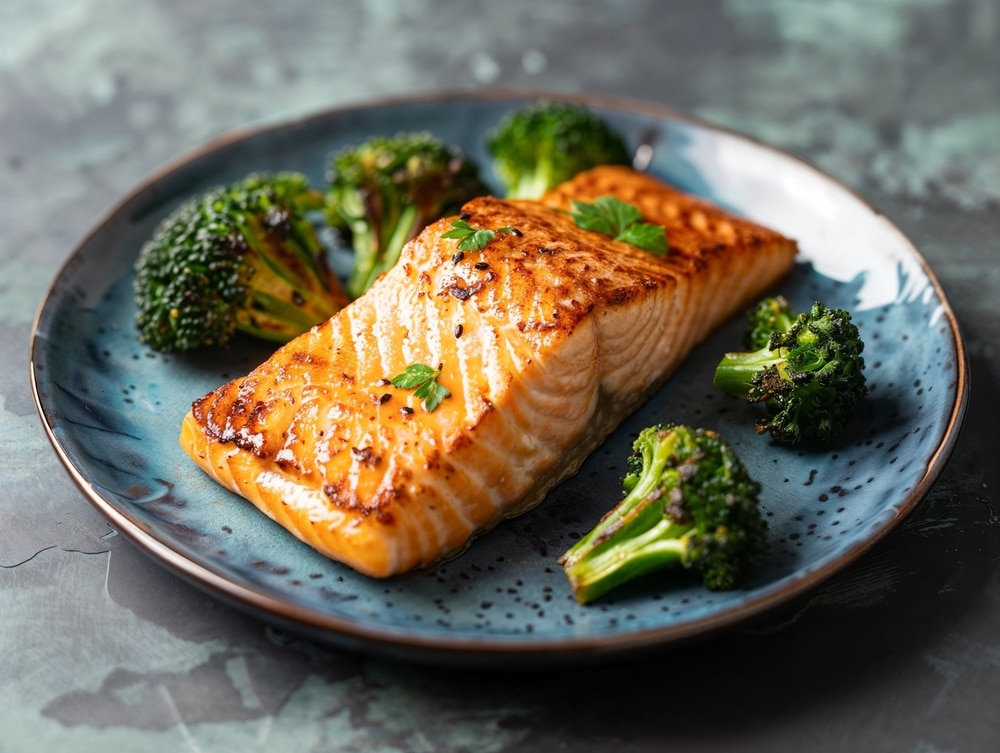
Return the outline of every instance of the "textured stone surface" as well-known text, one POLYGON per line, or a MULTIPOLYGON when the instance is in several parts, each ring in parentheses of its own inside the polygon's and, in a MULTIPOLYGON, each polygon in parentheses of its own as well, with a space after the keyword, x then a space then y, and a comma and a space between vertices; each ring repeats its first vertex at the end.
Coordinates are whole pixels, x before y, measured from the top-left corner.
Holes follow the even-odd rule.
POLYGON ((1000 6, 993 0, 885 0, 801 3, 790 0, 559 2, 254 2, 174 0, 13 0, 0 17, 0 351, 0 593, 0 753, 39 751, 485 751, 863 751, 975 753, 1000 749, 994 708, 1000 697, 1000 584, 996 568, 1000 537, 994 431, 1000 321, 1000 6), (483 86, 508 86, 603 93, 653 101, 705 117, 796 152, 858 190, 913 238, 943 283, 966 337, 975 386, 965 430, 948 468, 915 514, 855 566, 781 612, 720 640, 632 665, 529 677, 432 670, 331 651, 285 635, 210 599, 147 561, 86 504, 54 456, 36 417, 26 373, 32 319, 51 280, 74 246, 116 201, 163 164, 232 129, 388 95, 483 86))

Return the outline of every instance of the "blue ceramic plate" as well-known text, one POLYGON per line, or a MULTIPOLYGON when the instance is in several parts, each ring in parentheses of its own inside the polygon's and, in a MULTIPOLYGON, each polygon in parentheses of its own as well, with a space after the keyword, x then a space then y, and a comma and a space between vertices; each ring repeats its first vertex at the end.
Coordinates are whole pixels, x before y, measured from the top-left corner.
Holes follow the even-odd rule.
POLYGON ((927 492, 955 444, 968 396, 967 360, 953 313, 929 267, 901 232, 847 188, 794 156, 703 122, 647 104, 583 99, 625 134, 632 147, 652 146, 648 171, 799 240, 800 263, 778 289, 799 309, 817 300, 852 311, 866 341, 870 396, 842 441, 823 450, 782 447, 754 434, 750 409, 712 388, 711 375, 721 353, 738 346, 743 320, 739 317, 698 348, 671 381, 538 508, 482 537, 461 557, 434 569, 379 582, 321 557, 240 499, 213 484, 180 450, 176 439, 180 423, 192 400, 265 360, 272 348, 245 342, 224 353, 180 357, 155 354, 137 342, 131 293, 132 261, 157 222, 185 198, 253 171, 300 169, 320 186, 329 153, 372 135, 424 128, 467 149, 491 179, 483 137, 505 112, 537 98, 536 93, 478 93, 390 101, 326 112, 304 120, 227 137, 181 160, 140 186, 108 215, 70 256, 38 313, 31 355, 33 386, 40 415, 57 453, 80 488, 122 534, 167 567, 205 589, 270 621, 336 645, 424 661, 485 666, 534 665, 583 660, 703 637, 785 602, 847 566, 893 529, 927 492), (720 430, 760 480, 773 544, 772 558, 742 590, 713 593, 676 576, 631 586, 592 606, 577 605, 555 559, 620 497, 619 482, 635 431, 659 420, 684 422, 720 430))

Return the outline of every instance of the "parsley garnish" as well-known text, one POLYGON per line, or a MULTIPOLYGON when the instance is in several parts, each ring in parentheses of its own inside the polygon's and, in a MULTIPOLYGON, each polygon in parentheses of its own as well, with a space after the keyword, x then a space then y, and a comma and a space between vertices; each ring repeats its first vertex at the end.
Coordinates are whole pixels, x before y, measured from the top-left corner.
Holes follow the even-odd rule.
POLYGON ((490 229, 473 227, 465 219, 458 219, 451 222, 452 230, 443 234, 443 238, 459 240, 458 249, 464 251, 481 251, 500 233, 504 234, 515 233, 514 229, 508 226, 504 226, 495 231, 490 229))
POLYGON ((599 232, 616 240, 626 242, 658 255, 664 255, 669 251, 664 227, 641 221, 643 217, 637 207, 611 196, 602 196, 589 203, 573 200, 572 215, 576 224, 583 229, 599 232))
POLYGON ((414 395, 422 400, 423 408, 429 412, 435 411, 439 404, 452 393, 437 381, 443 371, 439 368, 435 369, 423 363, 411 363, 406 369, 391 380, 392 385, 398 388, 415 390, 414 395))

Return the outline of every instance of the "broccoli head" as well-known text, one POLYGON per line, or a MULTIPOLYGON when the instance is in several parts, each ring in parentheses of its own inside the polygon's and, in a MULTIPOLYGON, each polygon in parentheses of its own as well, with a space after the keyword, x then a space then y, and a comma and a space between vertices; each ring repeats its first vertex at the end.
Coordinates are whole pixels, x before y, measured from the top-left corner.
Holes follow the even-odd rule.
POLYGON ((135 265, 134 298, 138 311, 136 318, 139 339, 158 351, 185 351, 204 346, 225 346, 238 330, 273 342, 285 342, 330 317, 347 302, 339 282, 327 266, 326 255, 307 213, 322 209, 322 193, 311 189, 304 175, 288 172, 271 175, 255 174, 228 186, 219 187, 181 205, 158 225, 151 239, 142 246, 135 265))
POLYGON ((793 444, 806 438, 829 442, 841 432, 868 391, 862 354, 865 345, 849 313, 841 309, 831 309, 817 301, 808 312, 798 314, 789 323, 782 314, 775 318, 776 329, 771 332, 765 344, 754 350, 725 354, 715 369, 714 384, 726 393, 766 407, 767 415, 756 422, 757 434, 769 433, 777 441, 793 444))
POLYGON ((768 344, 772 332, 777 331, 785 332, 791 327, 797 315, 783 296, 773 296, 764 298, 753 307, 747 311, 747 322, 744 337, 745 345, 751 350, 756 350, 762 348, 768 344))
POLYGON ((506 114, 487 137, 487 148, 492 157, 492 167, 508 198, 537 198, 557 185, 588 169, 601 165, 627 165, 632 162, 622 137, 604 120, 585 106, 569 103, 543 101, 531 104, 506 114))
POLYGON ((673 424, 649 426, 637 436, 622 485, 626 496, 590 531, 559 559, 577 600, 586 605, 620 585, 654 571, 687 570, 697 574, 708 589, 716 590, 736 588, 768 550, 767 528, 759 507, 760 484, 753 480, 731 446, 714 431, 673 424))
POLYGON ((355 255, 352 269, 346 285, 348 295, 352 298, 360 296, 378 276, 395 265, 405 244, 431 222, 458 211, 467 200, 488 193, 480 178, 478 165, 456 146, 448 145, 425 131, 373 137, 359 144, 342 149, 330 158, 327 175, 326 206, 328 221, 332 226, 347 229, 355 255))

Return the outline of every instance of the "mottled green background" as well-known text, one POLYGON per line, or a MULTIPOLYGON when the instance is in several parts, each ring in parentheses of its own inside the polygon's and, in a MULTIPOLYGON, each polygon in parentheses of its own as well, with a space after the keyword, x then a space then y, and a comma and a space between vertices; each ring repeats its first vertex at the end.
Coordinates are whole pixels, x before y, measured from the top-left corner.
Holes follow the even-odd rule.
POLYGON ((994 0, 751 0, 668 2, 390 1, 5 0, 0 7, 0 483, 0 753, 121 751, 774 751, 948 753, 1000 750, 1000 595, 995 421, 1000 317, 1000 4, 994 0), (704 117, 800 154, 860 192, 914 239, 945 287, 966 337, 975 387, 965 432, 945 473, 915 515, 860 563, 781 615, 722 640, 630 666, 576 671, 564 677, 484 675, 421 668, 334 652, 294 639, 216 603, 148 563, 91 509, 63 471, 42 432, 28 385, 28 353, 32 321, 49 284, 74 247, 121 197, 165 163, 230 130, 389 95, 489 86, 601 93, 656 102, 704 117))

